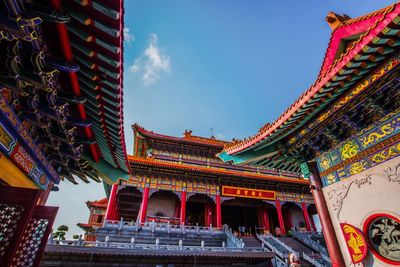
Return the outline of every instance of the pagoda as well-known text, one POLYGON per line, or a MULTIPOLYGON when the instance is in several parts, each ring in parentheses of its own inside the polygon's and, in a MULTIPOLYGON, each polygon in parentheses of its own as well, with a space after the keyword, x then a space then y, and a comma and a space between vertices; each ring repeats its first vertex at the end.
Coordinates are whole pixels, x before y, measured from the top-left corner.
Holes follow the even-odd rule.
POLYGON ((268 123, 254 135, 246 139, 226 146, 220 157, 227 162, 277 168, 282 171, 294 169, 310 180, 312 192, 333 266, 351 266, 358 264, 365 266, 391 266, 400 264, 399 248, 400 242, 396 235, 400 230, 400 142, 400 92, 399 87, 400 3, 396 3, 372 13, 355 18, 330 12, 326 20, 332 32, 320 72, 315 82, 283 113, 272 123, 268 123))
POLYGON ((90 213, 89 215, 88 222, 86 223, 78 223, 77 225, 85 232, 84 236, 84 240, 89 241, 95 241, 96 239, 94 233, 96 229, 103 226, 108 201, 107 197, 102 199, 94 201, 87 201, 86 204, 88 208, 90 213))

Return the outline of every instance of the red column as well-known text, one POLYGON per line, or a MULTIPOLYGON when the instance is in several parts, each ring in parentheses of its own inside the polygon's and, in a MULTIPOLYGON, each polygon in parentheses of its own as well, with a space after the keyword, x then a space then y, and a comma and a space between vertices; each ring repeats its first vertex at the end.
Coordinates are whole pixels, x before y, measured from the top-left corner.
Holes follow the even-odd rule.
POLYGON ((205 203, 204 206, 204 216, 205 226, 209 227, 211 223, 210 216, 210 205, 209 203, 205 203))
POLYGON ((144 189, 142 200, 141 208, 140 213, 140 223, 144 223, 146 220, 147 210, 149 195, 149 190, 150 190, 148 185, 146 185, 144 189))
POLYGON ((263 207, 265 208, 262 208, 262 212, 261 214, 262 218, 263 226, 265 230, 265 231, 269 231, 270 233, 270 228, 269 217, 267 208, 263 207))
POLYGON ((279 226, 280 224, 281 235, 286 235, 285 225, 284 222, 282 214, 282 210, 280 201, 277 198, 276 203, 276 207, 278 216, 279 226))
POLYGON ((307 230, 307 231, 311 231, 311 227, 310 220, 307 209, 306 205, 303 201, 302 204, 301 204, 304 217, 307 230))
POLYGON ((182 191, 181 198, 180 215, 180 225, 185 224, 186 216, 186 191, 182 191))
POLYGON ((322 190, 322 186, 321 182, 316 166, 313 166, 312 175, 310 175, 311 190, 314 200, 315 204, 321 223, 323 229, 323 233, 331 261, 333 267, 337 267, 346 266, 342 255, 329 213, 326 204, 322 190))
POLYGON ((175 208, 174 217, 176 218, 180 218, 180 202, 182 202, 177 200, 175 204, 175 208))
POLYGON ((216 219, 217 225, 215 225, 219 228, 222 227, 222 222, 221 205, 221 201, 220 196, 218 193, 216 196, 216 219))
POLYGON ((118 184, 114 184, 111 189, 110 196, 108 202, 105 218, 105 220, 116 220, 117 214, 117 199, 116 201, 117 194, 118 184))

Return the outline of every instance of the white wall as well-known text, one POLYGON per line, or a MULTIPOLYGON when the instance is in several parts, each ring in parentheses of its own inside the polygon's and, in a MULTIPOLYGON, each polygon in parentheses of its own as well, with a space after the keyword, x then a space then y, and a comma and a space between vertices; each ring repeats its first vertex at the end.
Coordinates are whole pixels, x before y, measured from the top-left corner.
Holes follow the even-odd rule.
POLYGON ((155 195, 150 197, 148 205, 147 214, 149 216, 154 216, 158 213, 160 213, 164 214, 164 217, 174 217, 175 215, 175 208, 176 202, 175 198, 171 198, 170 196, 155 195))
MULTIPOLYGON (((365 220, 373 214, 382 213, 389 214, 400 219, 400 156, 391 160, 381 164, 326 187, 323 190, 327 205, 340 246, 347 266, 350 266, 351 261, 344 238, 341 231, 339 223, 348 223, 362 230, 363 230, 365 220)), ((389 265, 380 260, 369 251, 366 259, 364 260, 365 266, 383 267, 389 265)))

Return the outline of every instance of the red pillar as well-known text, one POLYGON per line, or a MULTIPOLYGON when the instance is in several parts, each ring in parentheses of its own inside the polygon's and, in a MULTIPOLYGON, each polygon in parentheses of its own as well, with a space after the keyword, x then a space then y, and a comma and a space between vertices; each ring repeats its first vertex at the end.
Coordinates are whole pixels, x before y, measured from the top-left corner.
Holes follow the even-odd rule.
POLYGON ((146 220, 147 210, 149 195, 149 186, 145 186, 143 194, 142 202, 141 206, 140 215, 140 223, 145 223, 146 220))
POLYGON ((118 184, 114 184, 111 189, 110 196, 108 202, 105 218, 105 220, 117 220, 117 198, 116 200, 117 194, 118 184))
POLYGON ((181 198, 180 215, 180 223, 181 225, 185 224, 186 216, 186 191, 182 191, 181 198))
POLYGON ((174 217, 176 218, 180 218, 180 202, 182 202, 177 200, 175 204, 175 210, 174 217))
POLYGON ((262 208, 262 212, 261 214, 262 218, 263 226, 265 230, 265 231, 269 231, 270 233, 270 228, 269 217, 267 208, 263 207, 265 208, 262 208))
POLYGON ((302 204, 301 204, 304 217, 307 230, 307 231, 311 231, 311 227, 310 220, 307 209, 306 205, 303 201, 302 204))
POLYGON ((217 196, 216 194, 216 219, 217 225, 215 225, 219 228, 222 227, 222 222, 221 205, 221 201, 219 193, 217 196))
POLYGON ((210 203, 205 203, 204 206, 204 214, 205 226, 209 227, 211 223, 210 208, 211 210, 210 203))
POLYGON ((282 210, 280 201, 277 198, 276 203, 276 205, 278 217, 279 225, 280 225, 281 235, 286 235, 285 225, 284 222, 282 214, 282 210))
POLYGON ((322 192, 322 186, 320 178, 317 170, 315 164, 312 171, 313 175, 310 175, 311 190, 314 200, 315 204, 321 223, 323 229, 323 233, 331 261, 333 267, 337 267, 346 266, 342 255, 329 213, 326 204, 324 196, 322 192))

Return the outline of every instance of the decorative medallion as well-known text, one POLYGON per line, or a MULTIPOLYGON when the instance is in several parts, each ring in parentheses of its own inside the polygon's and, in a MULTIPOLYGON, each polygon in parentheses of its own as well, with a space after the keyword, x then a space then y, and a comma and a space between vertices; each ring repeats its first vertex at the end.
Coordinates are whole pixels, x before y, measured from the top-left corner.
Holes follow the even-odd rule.
POLYGON ((375 214, 368 218, 364 225, 364 231, 368 236, 368 240, 371 248, 374 254, 380 259, 386 263, 396 265, 400 265, 400 221, 399 219, 387 214, 375 214))
POLYGON ((349 224, 345 223, 340 223, 340 225, 350 256, 353 263, 354 264, 356 264, 362 262, 365 258, 367 254, 368 248, 367 250, 367 245, 364 237, 361 231, 355 227, 349 224))

